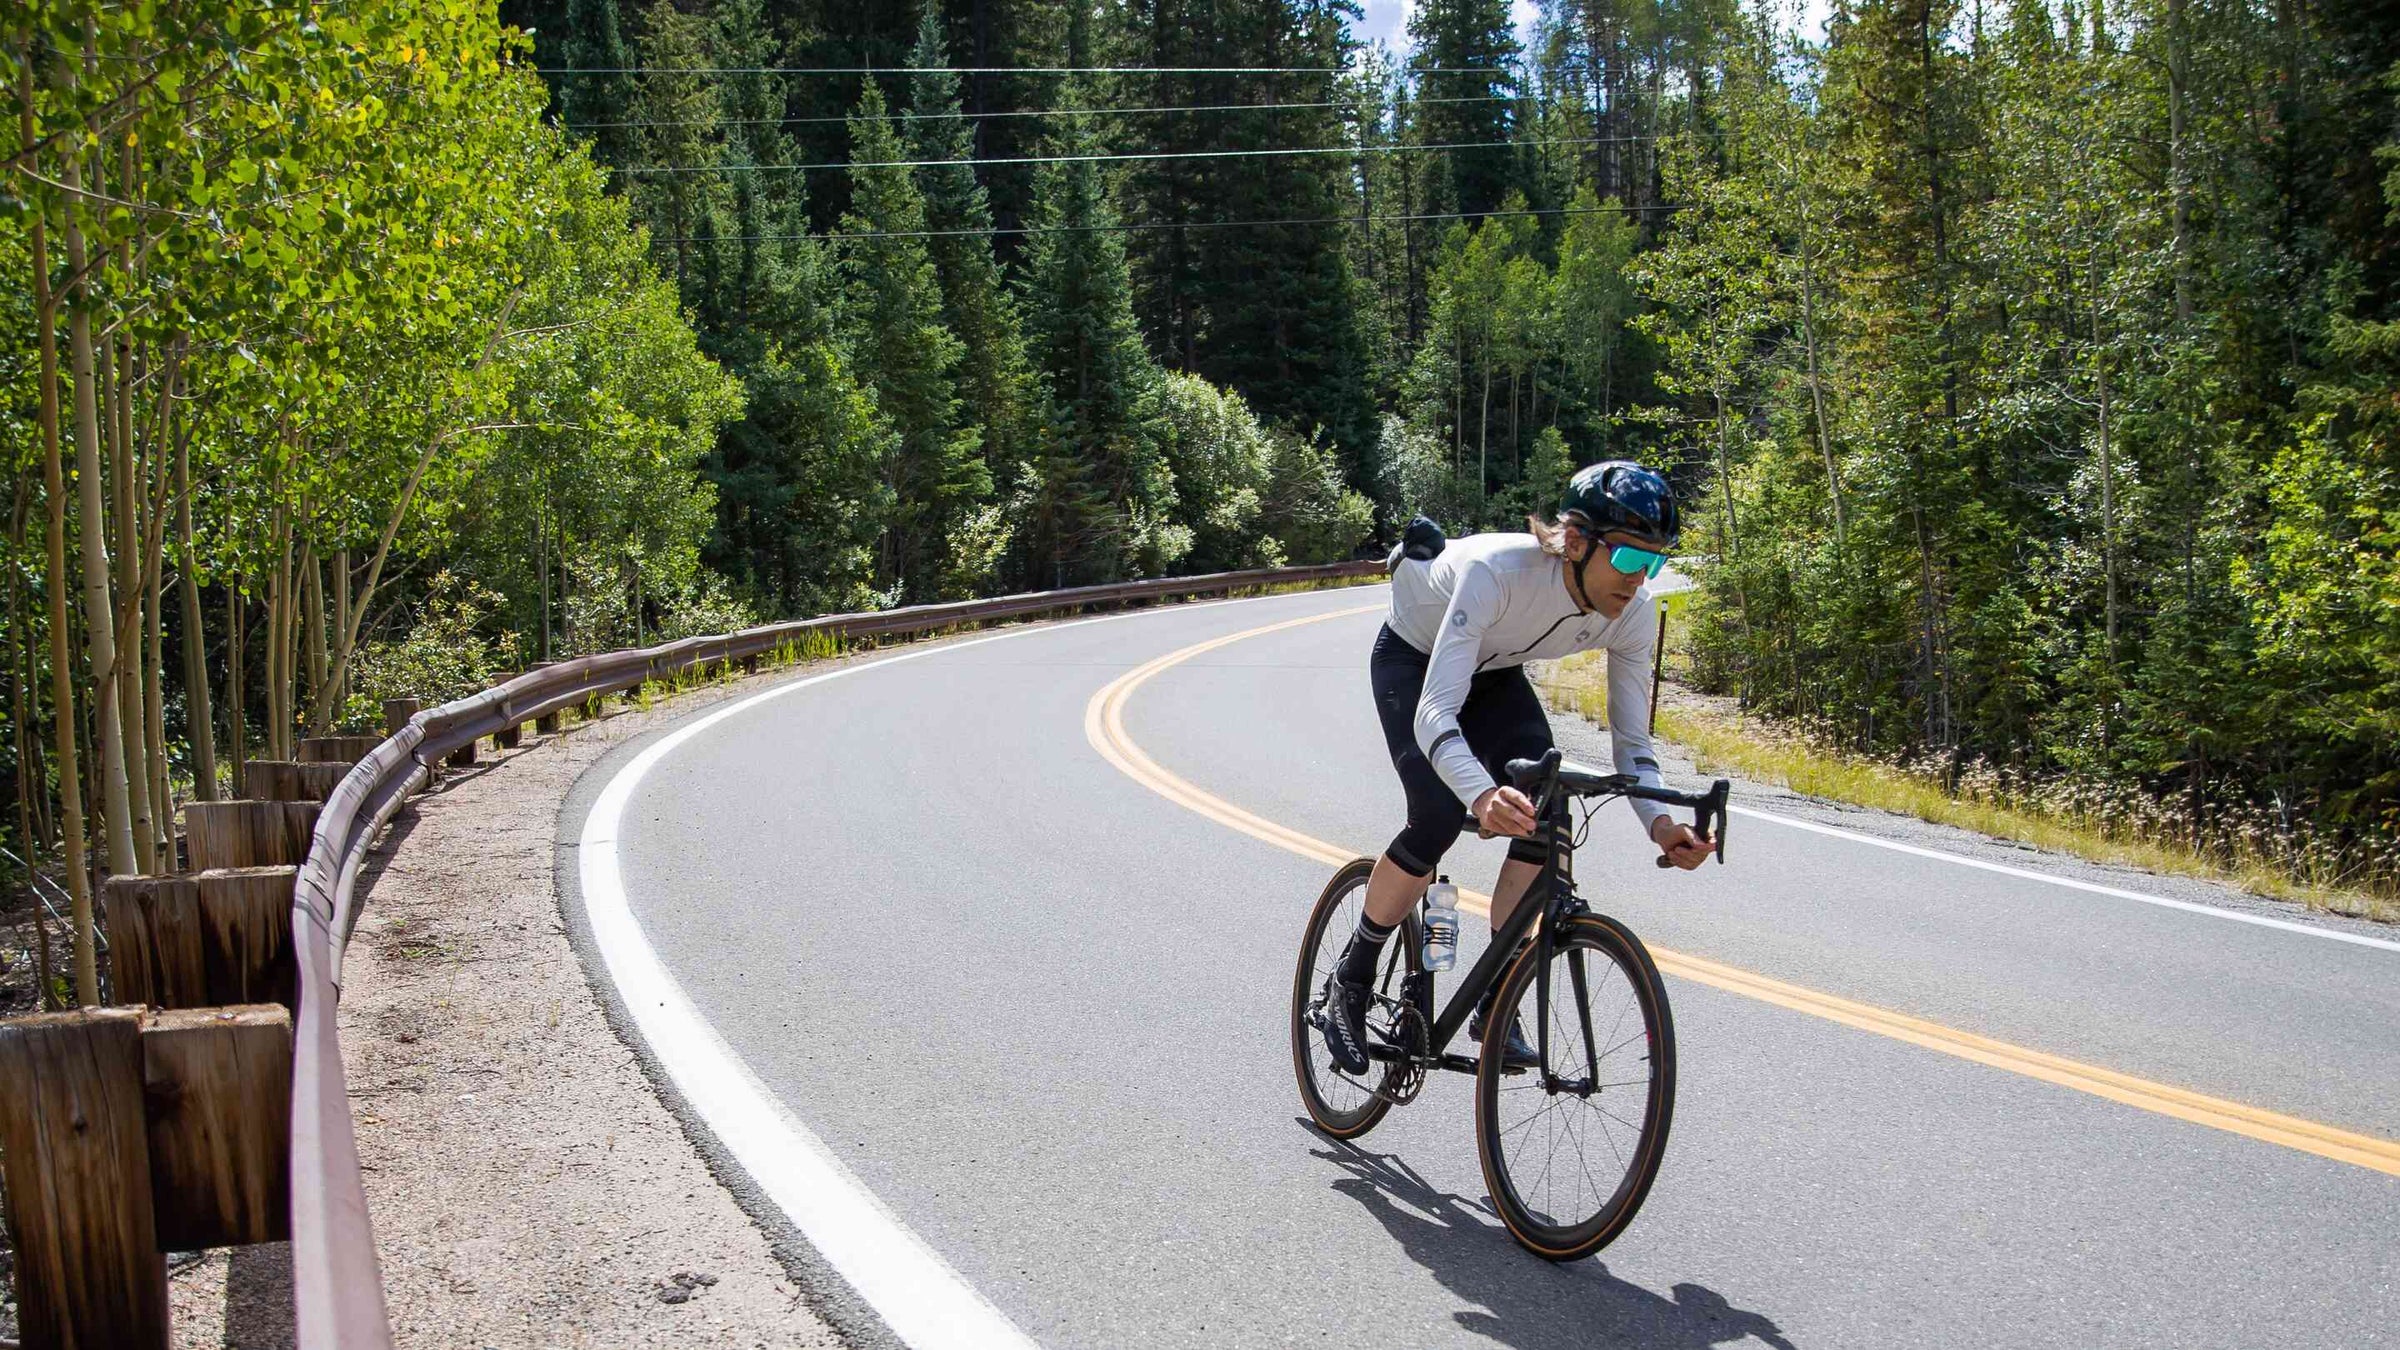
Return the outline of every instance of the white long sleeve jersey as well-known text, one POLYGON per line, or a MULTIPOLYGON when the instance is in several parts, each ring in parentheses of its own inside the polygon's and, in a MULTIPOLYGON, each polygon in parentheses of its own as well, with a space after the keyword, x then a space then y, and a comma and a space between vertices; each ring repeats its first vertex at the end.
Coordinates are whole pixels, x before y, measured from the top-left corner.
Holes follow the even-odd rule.
MULTIPOLYGON (((1477 673, 1602 648, 1608 652, 1608 717, 1615 771, 1633 774, 1644 784, 1664 785, 1649 732, 1652 674, 1658 629, 1656 603, 1645 586, 1614 621, 1578 610, 1567 593, 1564 560, 1544 552, 1533 535, 1497 532, 1453 541, 1433 561, 1403 560, 1392 577, 1389 625, 1398 636, 1430 658, 1413 724, 1416 740, 1443 781, 1469 806, 1496 783, 1464 739, 1457 717, 1477 673)), ((1629 799, 1645 830, 1666 810, 1656 803, 1629 799)))

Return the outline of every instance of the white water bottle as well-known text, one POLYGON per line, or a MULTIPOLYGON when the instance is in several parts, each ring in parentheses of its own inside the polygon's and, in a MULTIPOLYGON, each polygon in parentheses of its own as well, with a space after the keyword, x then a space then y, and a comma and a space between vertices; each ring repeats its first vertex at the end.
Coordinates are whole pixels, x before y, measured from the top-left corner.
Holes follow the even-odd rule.
POLYGON ((1440 877, 1428 888, 1425 901, 1423 959, 1424 969, 1434 972, 1449 971, 1455 963, 1460 925, 1456 887, 1445 877, 1440 877))

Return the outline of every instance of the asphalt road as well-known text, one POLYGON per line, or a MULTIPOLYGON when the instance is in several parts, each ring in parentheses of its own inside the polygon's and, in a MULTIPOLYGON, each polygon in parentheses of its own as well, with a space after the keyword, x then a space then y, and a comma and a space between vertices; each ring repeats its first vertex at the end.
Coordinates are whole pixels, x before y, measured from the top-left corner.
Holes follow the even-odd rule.
MULTIPOLYGON (((1354 1147, 1327 1141, 1302 1124, 1285 1041, 1286 1000, 1299 926, 1328 869, 1180 807, 1106 763, 1083 731, 1093 693, 1137 665, 1208 638, 1381 600, 1363 589, 1145 612, 935 653, 760 703, 702 732, 647 774, 626 811, 619 855, 633 912, 675 980, 741 1059, 890 1209, 1025 1331, 1049 1347, 1317 1345, 1699 1346, 2364 1346, 2400 1344, 2400 1177, 2124 1105, 1671 976, 1681 1069, 1673 1139, 1644 1212, 1599 1259, 1557 1268, 1515 1249, 1485 1207, 1465 1077, 1444 1075, 1354 1147)), ((1587 894, 1654 943, 1809 988, 2157 1081, 2387 1139, 2400 1138, 2400 955, 1992 874, 1748 819, 1736 821, 1731 864, 1686 875, 1653 870, 1627 807, 1611 805, 1578 862, 1587 894)), ((1125 729, 1157 762, 1209 792, 1314 837, 1371 852, 1397 827, 1399 800, 1365 691, 1370 612, 1249 637, 1162 671, 1127 704, 1125 729)), ((1450 860, 1462 883, 1488 886, 1499 846, 1466 842, 1450 860)), ((1604 757, 1604 741, 1578 730, 1569 745, 1604 757)))

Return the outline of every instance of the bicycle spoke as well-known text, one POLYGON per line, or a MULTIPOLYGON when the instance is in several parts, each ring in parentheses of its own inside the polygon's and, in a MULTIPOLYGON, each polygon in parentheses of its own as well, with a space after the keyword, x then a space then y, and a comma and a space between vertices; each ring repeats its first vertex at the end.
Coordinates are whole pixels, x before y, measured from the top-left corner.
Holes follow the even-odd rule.
POLYGON ((1638 976, 1610 947, 1585 939, 1562 944, 1551 959, 1566 964, 1565 979, 1550 985, 1551 1000, 1540 999, 1543 970, 1524 981, 1509 1017, 1493 1017, 1487 1036, 1541 1030, 1554 1055, 1583 1060, 1581 1073, 1561 1078, 1553 1068, 1522 1082, 1486 1082, 1491 1152, 1505 1184, 1505 1199, 1540 1229, 1581 1230, 1617 1205, 1642 1163, 1652 1104, 1646 1093, 1626 1101, 1625 1094, 1651 1088, 1660 1069, 1646 1048, 1652 1021, 1638 976))

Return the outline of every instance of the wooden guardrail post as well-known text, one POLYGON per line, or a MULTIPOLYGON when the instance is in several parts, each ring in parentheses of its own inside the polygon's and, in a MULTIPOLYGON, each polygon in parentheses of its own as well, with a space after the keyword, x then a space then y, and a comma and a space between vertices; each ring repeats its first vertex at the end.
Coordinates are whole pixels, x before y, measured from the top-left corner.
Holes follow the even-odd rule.
POLYGON ((275 1002, 296 1010, 298 977, 291 924, 295 866, 226 869, 184 875, 111 877, 105 885, 114 993, 118 1003, 180 1009, 275 1002))
POLYGON ((391 698, 383 700, 383 710, 387 737, 398 733, 422 708, 422 701, 415 698, 391 698))
POLYGON ((141 1034, 143 1092, 147 1118, 150 1187, 159 1247, 178 1251, 286 1240, 290 1237, 289 1155, 293 1023, 287 1007, 269 1004, 166 1011, 145 1018, 141 1034))
POLYGON ((449 754, 445 760, 446 765, 458 767, 469 767, 477 763, 478 740, 471 739, 458 747, 449 754))
POLYGON ((133 1009, 107 1008, 31 1016, 0 1024, 0 1079, 10 1086, 0 1097, 0 1161, 5 1163, 9 1230, 15 1236, 20 1336, 27 1347, 104 1346, 163 1350, 169 1343, 167 1287, 150 1182, 150 1146, 145 1120, 140 1014, 133 1009))
POLYGON ((382 739, 371 735, 348 735, 306 738, 300 741, 296 753, 296 759, 301 762, 353 764, 367 756, 382 739))
POLYGON ((314 802, 236 801, 188 804, 185 811, 189 861, 194 870, 292 865, 304 862, 322 804, 314 802))
MULTIPOLYGON (((491 733, 490 738, 495 752, 517 748, 522 743, 523 722, 509 724, 491 733)), ((493 677, 486 688, 495 688, 519 677, 515 673, 505 672, 493 677)), ((503 713, 509 710, 502 708, 503 713)))
MULTIPOLYGON (((562 730, 562 712, 554 710, 543 714, 533 720, 533 729, 537 734, 554 735, 562 730)), ((558 662, 541 662, 530 667, 528 673, 534 673, 553 667, 558 662)))
POLYGON ((273 801, 324 801, 353 767, 347 763, 264 760, 248 760, 243 767, 249 798, 273 801))

